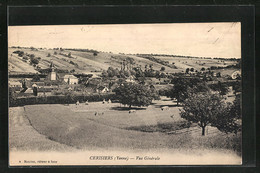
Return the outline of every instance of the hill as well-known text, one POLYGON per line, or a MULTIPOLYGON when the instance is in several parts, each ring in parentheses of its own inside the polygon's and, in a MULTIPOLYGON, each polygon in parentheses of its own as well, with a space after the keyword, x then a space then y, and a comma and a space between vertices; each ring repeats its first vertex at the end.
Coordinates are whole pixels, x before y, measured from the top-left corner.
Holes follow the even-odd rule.
POLYGON ((50 49, 21 48, 9 48, 8 52, 8 56, 9 72, 19 72, 23 73, 26 72, 37 73, 37 67, 43 69, 48 68, 52 62, 57 68, 66 70, 70 71, 74 69, 76 73, 80 73, 101 72, 108 69, 108 67, 119 68, 120 70, 122 62, 126 59, 129 58, 133 60, 132 66, 140 67, 144 69, 146 65, 152 65, 154 70, 159 70, 164 67, 166 73, 172 73, 185 72, 186 68, 193 68, 198 71, 202 68, 208 68, 212 66, 219 66, 223 67, 237 63, 236 61, 226 60, 183 57, 156 56, 151 55, 147 56, 133 55, 117 54, 105 52, 96 52, 83 50, 71 49, 58 50, 50 49), (34 54, 36 58, 40 56, 38 65, 34 67, 30 64, 30 59, 27 60, 19 56, 13 52, 18 50, 24 52, 25 56, 29 55, 34 54))

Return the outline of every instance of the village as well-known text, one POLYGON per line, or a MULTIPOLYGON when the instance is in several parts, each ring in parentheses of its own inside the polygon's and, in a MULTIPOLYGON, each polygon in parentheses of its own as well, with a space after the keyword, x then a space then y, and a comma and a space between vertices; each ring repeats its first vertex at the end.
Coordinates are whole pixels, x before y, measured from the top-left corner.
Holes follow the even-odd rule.
MULTIPOLYGON (((164 66, 157 70, 153 70, 153 64, 146 64, 143 68, 137 64, 136 64, 134 59, 124 55, 120 64, 120 69, 111 67, 105 70, 99 72, 79 73, 77 72, 59 69, 51 60, 48 68, 39 70, 39 66, 40 65, 34 66, 35 70, 38 70, 36 73, 23 73, 9 72, 9 86, 11 91, 15 94, 16 98, 27 97, 45 97, 59 95, 65 95, 70 92, 73 92, 78 95, 83 94, 91 94, 95 93, 98 94, 113 93, 113 90, 119 85, 123 83, 136 83, 150 86, 155 88, 158 93, 163 93, 164 90, 174 86, 173 79, 178 77, 189 78, 198 78, 207 82, 210 86, 220 82, 229 84, 230 90, 232 90, 232 84, 241 78, 241 71, 234 69, 233 71, 228 68, 223 67, 221 68, 211 66, 210 68, 206 68, 202 67, 199 71, 192 68, 187 68, 181 72, 173 73, 166 71, 164 66), (226 68, 230 72, 222 75, 226 68)), ((32 57, 28 63, 32 65, 34 60, 32 57)), ((22 57, 17 56, 17 59, 24 59, 25 55, 22 57)), ((14 57, 16 51, 10 55, 14 57)), ((72 56, 70 51, 68 57, 72 56)), ((50 56, 49 52, 47 56, 50 56)))

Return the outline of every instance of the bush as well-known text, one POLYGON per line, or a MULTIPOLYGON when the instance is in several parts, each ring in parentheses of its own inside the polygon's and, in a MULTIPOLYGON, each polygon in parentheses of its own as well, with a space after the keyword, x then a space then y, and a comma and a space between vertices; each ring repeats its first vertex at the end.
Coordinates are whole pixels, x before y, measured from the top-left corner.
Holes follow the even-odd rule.
POLYGON ((9 103, 10 107, 22 106, 26 105, 43 104, 70 104, 75 103, 75 100, 80 102, 84 102, 88 100, 90 102, 92 102, 101 101, 105 99, 106 100, 110 99, 111 100, 115 100, 115 93, 107 93, 103 94, 93 93, 95 94, 85 95, 73 95, 73 97, 70 96, 72 95, 58 95, 42 97, 21 97, 14 100, 11 100, 10 98, 9 103))
POLYGON ((162 66, 160 70, 161 71, 165 71, 165 67, 162 66))
POLYGON ((38 64, 39 63, 39 59, 35 58, 31 58, 31 63, 34 64, 38 64))
POLYGON ((23 57, 24 56, 24 52, 22 51, 20 52, 19 52, 18 56, 23 57))

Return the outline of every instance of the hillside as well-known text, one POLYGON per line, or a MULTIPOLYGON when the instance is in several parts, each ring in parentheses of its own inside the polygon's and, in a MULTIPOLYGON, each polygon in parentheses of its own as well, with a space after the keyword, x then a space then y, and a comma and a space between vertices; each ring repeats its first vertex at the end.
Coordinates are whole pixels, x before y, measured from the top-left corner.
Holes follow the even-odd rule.
POLYGON ((207 68, 214 66, 219 66, 223 67, 229 65, 235 64, 235 61, 211 59, 188 58, 182 57, 156 56, 155 58, 168 62, 170 64, 174 63, 177 68, 172 68, 168 66, 146 58, 141 56, 116 54, 104 52, 100 52, 95 55, 91 52, 75 50, 66 50, 40 49, 37 50, 28 48, 9 48, 8 52, 8 56, 9 72, 18 72, 22 73, 27 72, 35 73, 38 71, 30 64, 29 60, 24 60, 23 57, 17 56, 19 55, 12 53, 17 50, 22 51, 26 54, 33 54, 37 57, 41 57, 38 66, 39 68, 44 69, 49 67, 51 62, 58 68, 70 71, 74 69, 76 73, 81 73, 100 72, 108 69, 108 67, 118 68, 120 69, 122 61, 128 57, 134 60, 133 66, 137 66, 144 69, 146 65, 153 65, 153 69, 158 70, 162 69, 160 68, 165 66, 165 72, 168 73, 184 72, 188 68, 192 68, 199 71, 202 67, 207 68), (71 52, 71 57, 67 56, 71 52), (50 56, 47 55, 50 54, 50 56))

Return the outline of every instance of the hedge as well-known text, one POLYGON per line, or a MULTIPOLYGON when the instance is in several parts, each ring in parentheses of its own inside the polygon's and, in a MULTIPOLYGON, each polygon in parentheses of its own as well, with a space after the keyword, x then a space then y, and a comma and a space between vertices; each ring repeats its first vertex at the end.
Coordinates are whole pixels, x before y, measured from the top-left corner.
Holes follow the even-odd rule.
POLYGON ((12 107, 28 105, 41 104, 69 104, 76 103, 76 101, 82 102, 86 102, 87 101, 92 102, 101 101, 105 99, 106 100, 110 99, 111 100, 116 100, 115 93, 110 93, 100 94, 96 93, 98 94, 72 96, 68 95, 64 96, 64 95, 53 96, 39 97, 22 97, 14 99, 10 99, 9 102, 9 106, 12 107))

